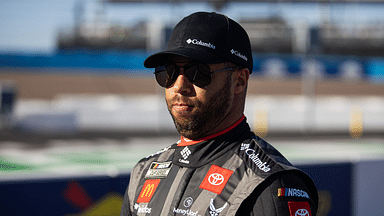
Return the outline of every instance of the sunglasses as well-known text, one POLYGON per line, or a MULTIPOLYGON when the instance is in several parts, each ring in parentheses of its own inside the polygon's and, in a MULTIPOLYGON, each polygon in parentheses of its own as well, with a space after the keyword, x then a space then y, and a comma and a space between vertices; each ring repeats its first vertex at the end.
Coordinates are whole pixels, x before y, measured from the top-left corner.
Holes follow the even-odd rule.
POLYGON ((203 88, 207 86, 211 83, 211 74, 219 72, 233 69, 237 68, 241 68, 241 66, 238 66, 215 71, 211 71, 208 65, 201 63, 191 63, 184 66, 178 66, 174 64, 169 64, 155 68, 155 73, 156 79, 159 85, 166 88, 167 88, 173 85, 180 73, 180 68, 184 68, 184 73, 190 82, 199 87, 203 88))

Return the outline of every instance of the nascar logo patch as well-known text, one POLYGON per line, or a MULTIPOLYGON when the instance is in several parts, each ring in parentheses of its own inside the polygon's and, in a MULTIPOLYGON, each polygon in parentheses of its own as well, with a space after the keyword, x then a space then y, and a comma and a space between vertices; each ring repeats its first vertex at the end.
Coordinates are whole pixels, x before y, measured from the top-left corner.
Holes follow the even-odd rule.
POLYGON ((161 163, 157 162, 152 162, 145 176, 145 179, 159 179, 167 177, 170 171, 172 166, 172 162, 170 160, 169 162, 165 162, 161 163))
POLYGON ((308 193, 302 190, 294 188, 278 188, 278 197, 302 197, 310 199, 308 193))

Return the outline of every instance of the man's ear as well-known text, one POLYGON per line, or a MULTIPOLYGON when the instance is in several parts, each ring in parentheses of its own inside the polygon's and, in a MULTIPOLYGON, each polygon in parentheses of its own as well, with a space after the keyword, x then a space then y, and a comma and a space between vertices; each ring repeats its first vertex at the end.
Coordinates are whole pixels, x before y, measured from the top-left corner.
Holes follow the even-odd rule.
POLYGON ((235 73, 236 78, 235 83, 236 84, 234 88, 234 93, 237 94, 241 93, 246 90, 249 77, 249 73, 250 73, 248 69, 246 68, 242 68, 238 70, 235 73))

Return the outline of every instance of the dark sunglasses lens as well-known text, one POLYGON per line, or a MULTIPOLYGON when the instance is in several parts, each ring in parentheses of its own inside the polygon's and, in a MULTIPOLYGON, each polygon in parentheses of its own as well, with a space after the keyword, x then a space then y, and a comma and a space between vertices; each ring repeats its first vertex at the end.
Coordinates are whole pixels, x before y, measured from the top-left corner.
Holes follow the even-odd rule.
POLYGON ((185 74, 190 81, 195 85, 199 87, 205 87, 209 85, 211 81, 210 69, 208 65, 204 64, 196 64, 192 66, 185 70, 185 74))
MULTIPOLYGON (((199 63, 201 64, 191 64, 184 67, 184 73, 190 82, 199 87, 205 87, 209 85, 211 81, 211 78, 210 69, 208 65, 199 63)), ((155 73, 156 79, 159 85, 166 88, 170 87, 177 79, 177 78, 179 74, 179 68, 173 64, 172 64, 164 66, 158 67, 155 69, 155 73)))
POLYGON ((156 79, 159 85, 166 88, 170 87, 175 81, 177 79, 178 73, 175 69, 176 69, 174 65, 169 65, 165 66, 158 67, 155 69, 155 73, 156 79))

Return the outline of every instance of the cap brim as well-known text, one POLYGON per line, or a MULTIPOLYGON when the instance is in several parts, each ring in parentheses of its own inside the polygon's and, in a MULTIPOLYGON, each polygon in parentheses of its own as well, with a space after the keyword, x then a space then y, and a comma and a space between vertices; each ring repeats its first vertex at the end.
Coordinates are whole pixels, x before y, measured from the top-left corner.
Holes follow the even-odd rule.
POLYGON ((170 62, 169 58, 173 55, 177 55, 189 58, 198 62, 209 64, 213 64, 226 62, 230 61, 226 59, 218 56, 209 52, 206 52, 200 49, 198 50, 193 49, 189 48, 185 48, 179 47, 179 48, 172 50, 168 50, 157 53, 154 54, 148 57, 144 62, 144 66, 147 68, 153 68, 164 65, 165 64, 170 62))

